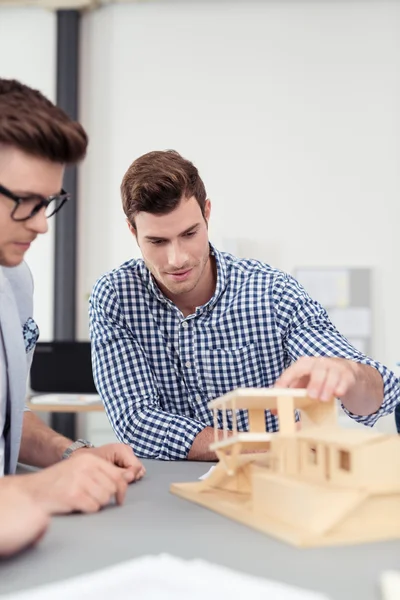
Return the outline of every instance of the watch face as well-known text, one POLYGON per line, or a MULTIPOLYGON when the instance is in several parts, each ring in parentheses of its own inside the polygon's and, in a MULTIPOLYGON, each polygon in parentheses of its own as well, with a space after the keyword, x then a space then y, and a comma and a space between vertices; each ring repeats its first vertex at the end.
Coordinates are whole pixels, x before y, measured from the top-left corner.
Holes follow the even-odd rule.
POLYGON ((76 448, 85 447, 93 447, 93 443, 92 445, 89 441, 86 440, 80 439, 76 441, 75 444, 77 444, 76 448))

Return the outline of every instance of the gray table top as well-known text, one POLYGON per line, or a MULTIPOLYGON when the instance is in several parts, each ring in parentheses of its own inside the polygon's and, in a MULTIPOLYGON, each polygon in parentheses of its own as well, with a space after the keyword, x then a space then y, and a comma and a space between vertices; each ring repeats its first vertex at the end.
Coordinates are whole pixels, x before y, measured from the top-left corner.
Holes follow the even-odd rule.
POLYGON ((94 515, 73 515, 55 518, 47 535, 38 546, 11 559, 0 562, 0 594, 56 581, 91 571, 144 555, 166 553, 187 559, 200 558, 251 574, 322 592, 332 600, 381 600, 379 584, 380 576, 384 570, 400 568, 400 541, 395 541, 357 546, 314 549, 296 549, 199 506, 169 494, 169 483, 195 480, 207 471, 210 465, 205 463, 145 461, 147 472, 145 479, 129 488, 125 504, 121 507, 110 507, 94 515))

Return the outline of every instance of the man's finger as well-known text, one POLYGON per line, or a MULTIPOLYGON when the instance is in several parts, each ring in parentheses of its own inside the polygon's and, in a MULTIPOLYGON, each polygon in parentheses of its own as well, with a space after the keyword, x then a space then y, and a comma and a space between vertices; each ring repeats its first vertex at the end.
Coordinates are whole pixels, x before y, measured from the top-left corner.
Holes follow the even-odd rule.
POLYGON ((122 476, 117 482, 117 486, 116 499, 118 505, 122 505, 124 502, 126 494, 127 488, 128 483, 126 481, 122 476))
POLYGON ((134 470, 130 468, 126 468, 128 469, 122 469, 122 476, 123 478, 128 484, 132 482, 136 479, 136 474, 134 470))
POLYGON ((92 472, 92 479, 97 485, 104 493, 104 498, 107 493, 109 499, 115 494, 117 489, 115 480, 100 470, 97 470, 92 472))
POLYGON ((37 534, 32 542, 32 545, 35 545, 39 543, 42 539, 47 531, 49 527, 50 522, 50 518, 47 518, 47 522, 41 526, 41 528, 37 534))
POLYGON ((338 384, 340 383, 341 375, 340 371, 335 369, 331 369, 331 370, 327 372, 327 376, 322 389, 318 398, 322 401, 327 401, 331 400, 331 398, 335 396, 338 384))
POLYGON ((137 476, 137 479, 140 479, 145 475, 146 471, 145 467, 143 466, 142 466, 137 476))
POLYGON ((98 466, 101 470, 104 473, 114 481, 116 481, 121 478, 126 469, 117 465, 112 462, 109 462, 107 459, 101 458, 98 466))
POLYGON ((307 387, 307 392, 310 398, 316 399, 320 399, 325 385, 327 380, 329 376, 329 371, 326 365, 317 363, 314 367, 310 374, 310 378, 307 387))
POLYGON ((346 372, 341 375, 340 379, 337 384, 335 391, 335 397, 340 398, 346 394, 351 388, 355 383, 355 379, 353 374, 346 372))
POLYGON ((101 505, 93 496, 90 491, 86 491, 81 493, 74 503, 74 510, 77 510, 83 513, 94 513, 100 511, 101 505))
POLYGON ((288 388, 293 387, 305 376, 310 374, 312 367, 313 363, 310 361, 301 361, 299 360, 287 368, 276 382, 274 387, 288 388))
POLYGON ((114 463, 120 467, 128 469, 132 469, 135 473, 139 471, 141 467, 141 464, 137 457, 135 456, 131 447, 127 445, 120 444, 115 448, 114 455, 114 463))

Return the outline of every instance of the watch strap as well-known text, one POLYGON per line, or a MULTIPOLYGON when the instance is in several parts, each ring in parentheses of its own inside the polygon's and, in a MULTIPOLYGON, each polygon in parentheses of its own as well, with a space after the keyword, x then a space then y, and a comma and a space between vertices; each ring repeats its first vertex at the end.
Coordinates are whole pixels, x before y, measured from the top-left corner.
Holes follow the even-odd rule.
POLYGON ((73 452, 81 448, 93 448, 94 446, 91 442, 82 439, 78 439, 65 450, 62 456, 62 459, 66 459, 70 457, 73 452))

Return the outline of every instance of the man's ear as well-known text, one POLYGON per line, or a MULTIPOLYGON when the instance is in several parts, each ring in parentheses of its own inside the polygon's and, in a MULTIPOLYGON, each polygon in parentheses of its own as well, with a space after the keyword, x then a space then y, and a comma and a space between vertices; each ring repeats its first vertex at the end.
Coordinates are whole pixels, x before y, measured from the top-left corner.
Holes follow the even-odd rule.
POLYGON ((126 219, 126 223, 128 224, 128 227, 131 233, 132 233, 136 240, 137 242, 137 233, 136 228, 132 225, 128 219, 126 219))
POLYGON ((211 208, 211 203, 210 199, 207 198, 205 202, 204 209, 204 217, 208 226, 209 218, 210 220, 211 208))

